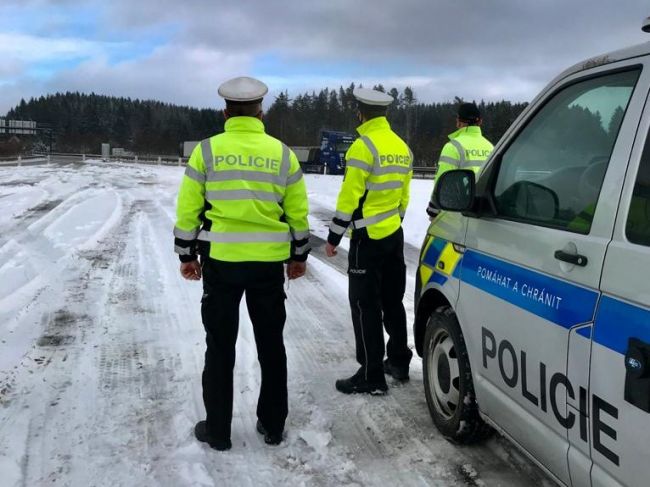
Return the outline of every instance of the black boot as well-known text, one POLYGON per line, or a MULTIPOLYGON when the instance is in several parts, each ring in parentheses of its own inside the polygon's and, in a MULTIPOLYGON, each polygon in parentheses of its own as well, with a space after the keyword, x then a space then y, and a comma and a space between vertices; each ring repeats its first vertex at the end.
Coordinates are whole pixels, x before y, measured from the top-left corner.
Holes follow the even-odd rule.
POLYGON ((396 366, 390 363, 389 359, 385 359, 383 363, 384 369, 384 373, 391 376, 398 381, 405 382, 409 380, 409 366, 396 366))
POLYGON ((335 385, 337 390, 345 394, 362 393, 367 393, 373 395, 383 395, 387 392, 388 388, 384 377, 373 379, 366 379, 363 369, 359 369, 359 371, 349 378, 337 380, 335 385))
POLYGON ((264 436, 264 440, 266 444, 271 445, 279 445, 282 441, 283 437, 282 433, 276 434, 269 433, 266 429, 262 424, 259 418, 256 425, 257 432, 264 436))
POLYGON ((220 440, 209 435, 207 429, 207 425, 206 421, 200 421, 195 425, 194 432, 196 439, 202 442, 208 443, 210 447, 216 450, 221 451, 225 451, 231 449, 232 445, 230 439, 220 440))

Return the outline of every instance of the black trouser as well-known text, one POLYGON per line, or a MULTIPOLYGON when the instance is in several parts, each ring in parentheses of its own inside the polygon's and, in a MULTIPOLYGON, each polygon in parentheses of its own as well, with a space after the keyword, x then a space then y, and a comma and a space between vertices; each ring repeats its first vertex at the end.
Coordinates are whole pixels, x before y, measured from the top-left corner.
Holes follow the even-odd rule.
POLYGON ((235 347, 238 330, 240 301, 245 291, 248 310, 252 322, 261 370, 261 385, 256 416, 270 433, 279 433, 283 431, 288 411, 287 398, 287 378, 286 357, 283 339, 283 330, 285 319, 284 267, 282 262, 248 262, 234 263, 206 259, 203 268, 204 295, 202 301, 202 318, 206 333, 207 347, 202 382, 208 432, 217 439, 230 439, 233 397, 233 372, 235 361, 235 347))
POLYGON ((356 343, 356 357, 364 372, 366 379, 383 381, 384 336, 382 322, 389 336, 386 352, 391 363, 396 366, 407 366, 413 354, 407 345, 406 316, 403 300, 405 290, 406 270, 403 253, 403 232, 401 228, 393 234, 380 240, 373 240, 367 237, 353 239, 350 244, 349 259, 349 298, 356 343))

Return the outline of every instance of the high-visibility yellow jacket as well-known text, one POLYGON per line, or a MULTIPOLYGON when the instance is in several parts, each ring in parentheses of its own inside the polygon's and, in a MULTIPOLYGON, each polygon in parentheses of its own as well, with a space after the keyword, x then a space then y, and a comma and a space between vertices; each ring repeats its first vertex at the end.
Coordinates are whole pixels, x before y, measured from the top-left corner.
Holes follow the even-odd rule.
POLYGON ((360 137, 353 143, 346 154, 346 165, 345 174, 337 202, 336 213, 331 223, 328 242, 337 246, 349 225, 353 230, 353 239, 366 233, 368 237, 376 240, 389 236, 400 228, 409 200, 409 188, 412 175, 413 156, 405 142, 392 131, 386 117, 376 117, 366 122, 357 128, 360 137))
POLYGON ((450 141, 443 147, 438 163, 438 169, 436 173, 436 179, 445 172, 451 169, 471 169, 477 174, 489 157, 493 149, 493 145, 483 136, 479 126, 468 126, 459 129, 448 136, 450 141))
MULTIPOLYGON (((454 169, 472 169, 477 176, 492 152, 493 146, 482 134, 480 126, 468 126, 459 129, 449 135, 449 141, 444 145, 439 158, 435 179, 437 181, 440 176, 447 171, 454 169)), ((431 200, 427 212, 433 217, 438 211, 431 200)))
POLYGON ((283 143, 265 133, 263 123, 255 117, 232 117, 225 122, 225 132, 202 141, 191 154, 179 191, 176 225, 174 229, 175 249, 183 262, 196 259, 197 240, 209 242, 209 258, 230 262, 255 261, 269 262, 306 259, 309 249, 308 201, 302 172, 295 154, 283 143))

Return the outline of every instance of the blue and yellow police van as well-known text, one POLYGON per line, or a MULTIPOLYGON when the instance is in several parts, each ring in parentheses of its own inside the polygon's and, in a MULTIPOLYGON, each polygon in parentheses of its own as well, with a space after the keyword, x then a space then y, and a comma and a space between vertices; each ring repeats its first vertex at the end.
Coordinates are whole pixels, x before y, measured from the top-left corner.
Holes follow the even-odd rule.
POLYGON ((484 438, 494 428, 514 442, 561 486, 650 486, 650 42, 586 60, 558 75, 527 107, 506 133, 477 177, 469 170, 448 171, 437 180, 432 198, 442 211, 432 222, 422 248, 416 284, 414 335, 417 352, 422 356, 425 394, 434 425, 449 439, 465 444, 484 438))

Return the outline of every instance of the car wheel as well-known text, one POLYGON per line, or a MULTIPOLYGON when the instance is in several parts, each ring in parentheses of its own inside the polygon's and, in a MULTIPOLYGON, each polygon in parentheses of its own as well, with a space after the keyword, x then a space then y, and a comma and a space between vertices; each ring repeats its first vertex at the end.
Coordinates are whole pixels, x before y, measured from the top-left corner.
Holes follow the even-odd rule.
POLYGON ((447 439, 459 443, 471 443, 479 441, 489 436, 492 430, 480 417, 474 391, 470 365, 464 340, 455 314, 450 307, 444 306, 435 310, 430 317, 425 334, 423 351, 424 385, 427 402, 432 419, 437 428, 447 439))

